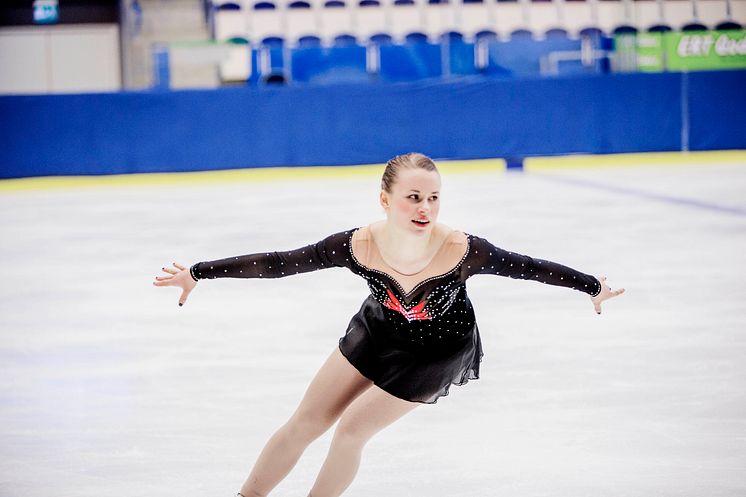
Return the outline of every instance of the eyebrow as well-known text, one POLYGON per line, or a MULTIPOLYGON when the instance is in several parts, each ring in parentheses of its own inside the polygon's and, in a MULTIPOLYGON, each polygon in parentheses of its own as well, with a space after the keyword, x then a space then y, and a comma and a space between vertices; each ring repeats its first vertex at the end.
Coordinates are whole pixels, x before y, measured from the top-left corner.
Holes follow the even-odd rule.
MULTIPOLYGON (((418 190, 414 189, 410 189, 410 192, 422 193, 418 190)), ((432 191, 434 192, 430 192, 433 193, 439 193, 439 191, 432 191)))

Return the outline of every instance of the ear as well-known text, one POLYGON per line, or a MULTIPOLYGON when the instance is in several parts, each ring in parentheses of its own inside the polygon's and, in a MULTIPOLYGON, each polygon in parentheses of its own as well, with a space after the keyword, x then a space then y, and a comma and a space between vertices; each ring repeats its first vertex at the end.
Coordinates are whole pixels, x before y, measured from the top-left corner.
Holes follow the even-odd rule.
POLYGON ((389 206, 388 195, 384 190, 381 190, 379 197, 379 200, 381 205, 384 209, 388 209, 389 206))

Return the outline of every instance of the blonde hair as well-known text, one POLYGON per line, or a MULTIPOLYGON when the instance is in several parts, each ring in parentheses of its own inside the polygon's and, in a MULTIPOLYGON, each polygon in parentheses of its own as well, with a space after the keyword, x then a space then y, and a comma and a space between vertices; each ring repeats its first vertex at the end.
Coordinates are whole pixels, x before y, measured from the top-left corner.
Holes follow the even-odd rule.
POLYGON ((404 168, 411 169, 420 168, 425 170, 439 172, 433 160, 421 153, 412 152, 406 154, 395 156, 387 162, 381 181, 381 189, 391 194, 391 189, 396 181, 399 171, 404 168))

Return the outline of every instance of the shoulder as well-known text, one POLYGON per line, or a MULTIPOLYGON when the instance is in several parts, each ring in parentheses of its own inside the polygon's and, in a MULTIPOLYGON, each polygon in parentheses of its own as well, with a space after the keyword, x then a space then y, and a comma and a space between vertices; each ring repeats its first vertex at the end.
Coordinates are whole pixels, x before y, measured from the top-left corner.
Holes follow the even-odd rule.
POLYGON ((449 246, 465 247, 468 243, 469 235, 462 231, 455 229, 443 224, 439 223, 434 228, 440 232, 442 237, 444 246, 448 247, 449 246))
POLYGON ((318 254, 324 257, 335 266, 347 267, 351 267, 351 254, 352 238, 354 234, 359 228, 353 228, 347 230, 338 232, 330 235, 313 246, 318 254))
MULTIPOLYGON (((354 230, 351 236, 351 242, 353 249, 357 249, 363 247, 367 247, 372 240, 373 235, 371 233, 371 225, 360 227, 354 230)), ((360 250, 358 250, 359 254, 360 250)))
MULTIPOLYGON (((372 225, 362 226, 353 230, 352 237, 353 242, 368 241, 372 235, 370 234, 372 225)), ((377 223, 372 223, 375 224, 377 223)))
POLYGON ((371 228, 372 225, 365 226, 354 229, 351 238, 351 252, 354 258, 364 265, 368 263, 370 245, 372 241, 371 228))
POLYGON ((355 233, 358 228, 354 228, 342 231, 331 234, 325 237, 320 243, 333 244, 342 244, 346 245, 350 241, 352 237, 355 233))
POLYGON ((469 236, 462 231, 454 229, 440 223, 435 227, 443 232, 441 236, 445 239, 442 243, 442 251, 447 259, 454 261, 458 261, 464 256, 468 249, 469 243, 469 236))
POLYGON ((468 235, 470 247, 469 251, 474 257, 478 256, 483 257, 506 257, 514 254, 521 255, 509 251, 496 244, 492 241, 480 236, 470 234, 468 235))

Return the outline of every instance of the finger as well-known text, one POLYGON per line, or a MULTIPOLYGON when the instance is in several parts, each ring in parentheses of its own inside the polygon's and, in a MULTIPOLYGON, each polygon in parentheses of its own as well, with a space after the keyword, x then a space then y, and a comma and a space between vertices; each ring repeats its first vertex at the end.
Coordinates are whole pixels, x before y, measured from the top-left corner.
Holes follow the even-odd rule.
POLYGON ((168 273, 173 274, 177 274, 178 272, 178 271, 172 268, 162 267, 162 270, 168 273))
POLYGON ((183 306, 184 302, 185 303, 190 292, 187 290, 183 290, 183 291, 179 299, 179 306, 183 306))
POLYGON ((624 288, 622 288, 614 291, 610 291, 606 297, 605 296, 604 300, 614 297, 615 297, 624 293, 624 288))
POLYGON ((187 268, 181 265, 175 262, 171 263, 180 270, 184 270, 187 268))
POLYGON ((597 314, 601 314, 601 307, 600 302, 594 302, 594 308, 597 314))
POLYGON ((154 284, 157 286, 169 286, 174 285, 172 281, 173 277, 172 276, 164 277, 157 276, 156 275, 154 284))

